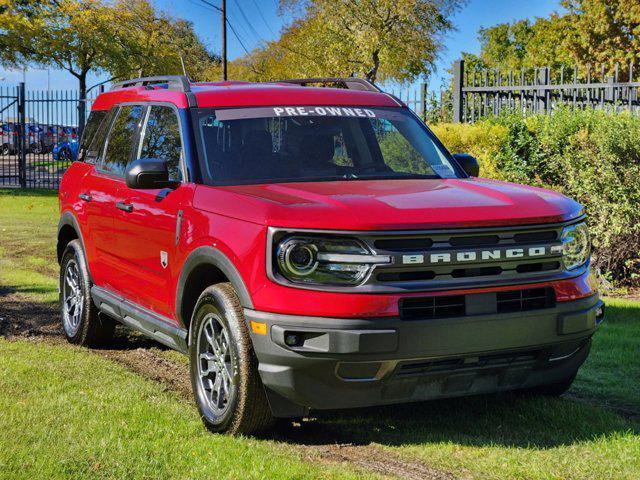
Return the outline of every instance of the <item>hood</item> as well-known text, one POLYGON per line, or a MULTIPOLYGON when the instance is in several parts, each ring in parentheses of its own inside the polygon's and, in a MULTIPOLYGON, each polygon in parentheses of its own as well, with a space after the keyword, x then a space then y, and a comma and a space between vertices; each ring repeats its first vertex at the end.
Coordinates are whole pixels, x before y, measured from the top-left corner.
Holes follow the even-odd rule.
POLYGON ((270 226, 321 229, 352 230, 401 230, 537 224, 562 222, 580 216, 582 209, 581 205, 554 191, 491 180, 471 179, 385 180, 294 183, 197 188, 193 206, 201 209, 270 226))

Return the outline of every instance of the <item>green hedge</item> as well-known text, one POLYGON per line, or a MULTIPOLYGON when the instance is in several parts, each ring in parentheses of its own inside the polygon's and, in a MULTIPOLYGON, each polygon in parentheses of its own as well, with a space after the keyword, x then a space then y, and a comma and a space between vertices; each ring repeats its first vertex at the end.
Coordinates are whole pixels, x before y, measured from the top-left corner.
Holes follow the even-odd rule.
POLYGON ((619 284, 638 283, 640 272, 640 119, 627 113, 616 114, 593 110, 573 112, 563 109, 550 114, 526 117, 517 114, 487 120, 474 124, 440 124, 432 127, 435 132, 452 152, 463 152, 475 155, 480 163, 482 176, 549 188, 575 199, 586 207, 594 246, 594 264, 602 279, 619 284))

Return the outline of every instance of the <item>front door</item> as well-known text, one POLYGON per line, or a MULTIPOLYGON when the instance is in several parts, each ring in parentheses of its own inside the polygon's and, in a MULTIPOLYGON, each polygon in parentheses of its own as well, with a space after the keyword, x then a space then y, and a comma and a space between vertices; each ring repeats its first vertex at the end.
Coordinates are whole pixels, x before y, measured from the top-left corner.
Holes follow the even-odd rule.
MULTIPOLYGON (((167 317, 173 317, 170 306, 172 304, 170 288, 172 276, 179 275, 179 270, 173 261, 181 221, 180 216, 183 205, 190 200, 193 191, 188 184, 183 184, 176 189, 133 190, 123 185, 118 194, 119 201, 127 207, 117 212, 115 224, 117 246, 120 258, 119 267, 130 281, 123 285, 122 294, 128 299, 141 306, 167 317)), ((183 147, 180 122, 176 111, 172 106, 152 105, 148 108, 141 132, 135 158, 155 158, 167 161, 171 180, 183 181, 183 147)))

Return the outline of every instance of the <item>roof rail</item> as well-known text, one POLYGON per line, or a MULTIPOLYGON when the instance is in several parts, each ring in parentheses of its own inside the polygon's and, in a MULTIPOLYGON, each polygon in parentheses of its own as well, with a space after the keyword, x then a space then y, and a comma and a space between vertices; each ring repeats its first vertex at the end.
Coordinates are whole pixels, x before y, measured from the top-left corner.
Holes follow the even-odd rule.
POLYGON ((338 84, 343 85, 345 89, 378 92, 382 92, 382 90, 374 84, 368 80, 356 77, 321 77, 317 78, 306 78, 281 80, 275 83, 287 83, 296 84, 302 86, 306 86, 309 84, 338 84))
POLYGON ((183 75, 168 75, 164 76, 159 76, 135 78, 133 79, 117 82, 112 85, 110 90, 115 90, 129 87, 140 86, 144 86, 158 84, 168 84, 169 87, 177 88, 186 93, 191 91, 191 83, 188 77, 183 75))

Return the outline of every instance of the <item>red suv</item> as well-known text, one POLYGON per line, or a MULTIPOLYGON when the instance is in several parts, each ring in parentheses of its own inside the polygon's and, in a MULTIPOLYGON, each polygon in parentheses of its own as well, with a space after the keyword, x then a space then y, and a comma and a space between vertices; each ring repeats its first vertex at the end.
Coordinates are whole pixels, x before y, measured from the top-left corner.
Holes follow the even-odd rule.
POLYGON ((478 178, 478 163, 469 155, 451 155, 418 117, 402 102, 361 79, 308 79, 259 84, 237 82, 193 83, 181 76, 136 79, 120 83, 97 98, 82 137, 78 158, 64 175, 59 194, 61 214, 57 250, 60 266, 61 311, 65 334, 72 343, 92 346, 113 336, 115 320, 190 356, 190 371, 196 402, 206 426, 216 432, 247 433, 267 428, 275 417, 303 417, 312 409, 334 409, 397 403, 509 390, 525 390, 558 396, 568 388, 588 354, 592 336, 603 317, 603 306, 589 272, 590 243, 582 206, 552 191, 478 178))

